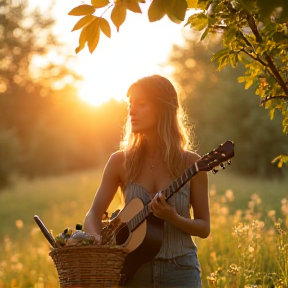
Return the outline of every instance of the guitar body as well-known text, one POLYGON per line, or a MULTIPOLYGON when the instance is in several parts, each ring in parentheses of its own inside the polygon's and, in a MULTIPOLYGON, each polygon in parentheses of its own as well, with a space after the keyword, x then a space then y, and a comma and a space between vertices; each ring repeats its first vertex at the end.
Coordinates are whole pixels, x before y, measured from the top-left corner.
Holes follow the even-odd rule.
MULTIPOLYGON (((126 233, 121 238, 121 231, 116 231, 116 244, 128 249, 128 253, 125 260, 122 272, 125 282, 131 278, 143 264, 153 259, 159 252, 162 244, 164 221, 150 213, 148 217, 133 230, 126 233)), ((133 198, 120 212, 112 221, 120 222, 120 227, 124 222, 124 224, 134 217, 139 212, 144 208, 144 204, 140 198, 133 198)), ((125 226, 123 230, 129 230, 125 226)))
MULTIPOLYGON (((124 281, 129 280, 137 271, 143 264, 153 259, 157 255, 160 250, 162 243, 163 233, 163 229, 164 221, 161 219, 156 217, 151 213, 145 220, 147 226, 145 238, 140 237, 142 241, 138 247, 127 255, 123 266, 122 273, 124 276, 124 281)), ((133 234, 137 233, 137 227, 133 234)))

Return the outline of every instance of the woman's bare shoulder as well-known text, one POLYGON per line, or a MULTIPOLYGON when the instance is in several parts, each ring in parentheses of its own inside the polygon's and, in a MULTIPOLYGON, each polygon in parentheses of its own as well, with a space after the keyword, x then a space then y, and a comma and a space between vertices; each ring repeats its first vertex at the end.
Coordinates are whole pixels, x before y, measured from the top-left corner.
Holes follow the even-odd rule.
POLYGON ((110 155, 109 161, 113 162, 113 164, 118 164, 122 165, 124 161, 124 152, 119 150, 115 152, 110 155))
POLYGON ((186 160, 186 164, 188 167, 192 166, 195 162, 201 158, 200 155, 195 152, 191 151, 185 151, 186 160))
POLYGON ((124 153, 121 151, 116 151, 110 155, 108 162, 106 163, 104 176, 106 177, 107 176, 112 182, 112 179, 117 179, 114 181, 120 182, 122 181, 124 173, 124 165, 123 167, 124 159, 124 153))

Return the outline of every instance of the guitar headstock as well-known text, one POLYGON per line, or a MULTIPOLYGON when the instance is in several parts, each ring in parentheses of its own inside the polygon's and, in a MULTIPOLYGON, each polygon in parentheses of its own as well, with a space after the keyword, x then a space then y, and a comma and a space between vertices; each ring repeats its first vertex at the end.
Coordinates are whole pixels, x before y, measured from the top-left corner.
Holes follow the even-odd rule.
POLYGON ((213 150, 202 157, 196 162, 199 171, 208 171, 212 170, 212 173, 215 174, 217 173, 219 169, 225 169, 227 163, 229 166, 231 163, 231 158, 234 157, 234 144, 232 141, 228 140, 221 144, 220 144, 218 148, 213 150))

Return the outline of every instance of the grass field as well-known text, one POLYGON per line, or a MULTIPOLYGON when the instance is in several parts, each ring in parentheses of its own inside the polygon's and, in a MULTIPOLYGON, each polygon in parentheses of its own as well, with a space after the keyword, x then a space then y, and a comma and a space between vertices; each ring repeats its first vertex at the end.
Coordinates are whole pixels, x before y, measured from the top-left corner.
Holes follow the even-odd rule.
MULTIPOLYGON (((203 287, 270 287, 288 288, 288 242, 287 238, 288 220, 288 176, 281 180, 265 181, 257 179, 242 178, 231 174, 227 171, 222 171, 215 175, 209 174, 210 179, 211 235, 206 239, 195 239, 199 249, 199 258, 202 268, 202 275, 203 287)), ((41 288, 58 287, 57 273, 49 255, 49 245, 35 224, 33 218, 35 214, 39 215, 49 229, 53 230, 54 235, 59 234, 66 226, 75 229, 75 223, 81 223, 91 203, 100 180, 101 172, 94 170, 66 176, 32 180, 18 179, 13 187, 1 191, 0 196, 0 288, 33 288, 41 288)), ((108 211, 112 212, 121 206, 121 200, 118 194, 108 211)))

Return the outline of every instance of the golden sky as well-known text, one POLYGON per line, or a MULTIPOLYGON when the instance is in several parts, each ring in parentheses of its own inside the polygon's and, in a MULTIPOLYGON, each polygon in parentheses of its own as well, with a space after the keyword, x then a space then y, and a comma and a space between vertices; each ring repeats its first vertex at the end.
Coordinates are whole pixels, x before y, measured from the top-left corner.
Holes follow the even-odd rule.
MULTIPOLYGON (((80 18, 76 16, 67 16, 68 12, 73 8, 84 3, 79 0, 70 0, 68 1, 55 1, 55 5, 53 10, 55 19, 57 19, 57 23, 55 31, 61 40, 69 45, 69 52, 75 57, 77 73, 85 77, 83 83, 79 90, 79 97, 93 105, 98 105, 112 98, 114 98, 118 100, 124 98, 128 87, 139 78, 156 73, 169 77, 169 69, 158 66, 165 61, 173 43, 182 43, 181 30, 184 26, 184 22, 179 25, 172 22, 166 17, 159 21, 149 24, 147 11, 150 1, 145 4, 140 4, 143 14, 138 14, 128 11, 127 17, 118 34, 115 27, 112 23, 111 26, 112 34, 110 39, 103 34, 101 34, 98 46, 91 55, 86 46, 80 53, 75 54, 74 50, 78 45, 79 31, 71 32, 72 28, 80 18)), ((49 5, 50 0, 46 0, 45 4, 36 0, 29 0, 31 6, 41 5, 41 9, 45 10, 45 5, 49 5)), ((110 15, 109 11, 104 17, 108 20, 110 15)), ((86 4, 91 4, 87 0, 86 4)))

